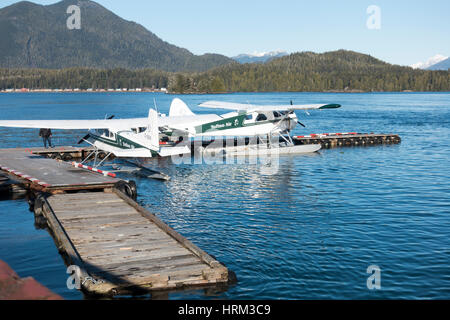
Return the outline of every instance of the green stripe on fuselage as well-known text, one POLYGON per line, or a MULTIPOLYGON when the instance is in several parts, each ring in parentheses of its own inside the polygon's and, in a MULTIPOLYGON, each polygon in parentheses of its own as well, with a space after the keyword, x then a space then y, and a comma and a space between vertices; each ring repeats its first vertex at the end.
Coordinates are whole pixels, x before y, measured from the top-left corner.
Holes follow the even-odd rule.
POLYGON ((244 113, 236 116, 227 118, 212 122, 200 125, 195 127, 196 134, 197 133, 204 133, 214 131, 226 130, 231 129, 243 127, 243 123, 245 119, 246 113, 244 113))
POLYGON ((122 149, 131 149, 142 148, 147 149, 151 151, 152 156, 156 156, 157 152, 137 143, 126 138, 125 138, 119 134, 115 134, 115 140, 114 140, 97 135, 91 133, 91 135, 94 139, 111 146, 116 147, 122 149))

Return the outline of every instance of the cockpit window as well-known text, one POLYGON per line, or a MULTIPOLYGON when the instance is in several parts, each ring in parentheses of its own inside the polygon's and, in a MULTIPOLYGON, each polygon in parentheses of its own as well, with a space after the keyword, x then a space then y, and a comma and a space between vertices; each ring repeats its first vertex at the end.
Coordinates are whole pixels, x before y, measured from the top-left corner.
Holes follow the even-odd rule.
POLYGON ((258 114, 258 117, 257 115, 256 121, 263 121, 267 120, 267 119, 266 115, 262 114, 258 114))
POLYGON ((273 114, 275 118, 281 117, 281 114, 279 112, 275 111, 273 111, 273 114))

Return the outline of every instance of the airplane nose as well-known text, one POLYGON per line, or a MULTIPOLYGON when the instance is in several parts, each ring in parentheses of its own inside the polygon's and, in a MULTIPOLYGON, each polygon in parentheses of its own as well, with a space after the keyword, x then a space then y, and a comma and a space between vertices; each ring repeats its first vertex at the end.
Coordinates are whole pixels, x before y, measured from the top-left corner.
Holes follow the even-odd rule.
POLYGON ((291 119, 290 123, 289 121, 290 130, 293 130, 296 126, 298 120, 296 119, 298 118, 293 118, 295 119, 291 119))

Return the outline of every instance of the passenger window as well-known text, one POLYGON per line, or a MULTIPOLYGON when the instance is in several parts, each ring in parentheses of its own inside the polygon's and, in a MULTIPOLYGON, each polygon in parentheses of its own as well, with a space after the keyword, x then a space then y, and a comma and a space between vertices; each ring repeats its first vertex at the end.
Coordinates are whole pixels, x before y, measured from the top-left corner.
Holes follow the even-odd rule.
POLYGON ((262 114, 258 114, 258 117, 257 115, 256 121, 263 121, 267 120, 267 119, 266 115, 262 114))
POLYGON ((251 120, 253 118, 252 114, 247 114, 245 118, 247 120, 251 120))

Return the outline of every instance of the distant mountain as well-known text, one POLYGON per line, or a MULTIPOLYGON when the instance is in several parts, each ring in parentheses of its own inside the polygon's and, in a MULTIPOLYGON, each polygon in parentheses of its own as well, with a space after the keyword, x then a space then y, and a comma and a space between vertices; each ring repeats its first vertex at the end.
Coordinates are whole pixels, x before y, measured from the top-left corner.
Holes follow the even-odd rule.
POLYGON ((287 52, 283 51, 273 51, 271 52, 266 52, 250 54, 241 54, 231 58, 234 60, 242 64, 247 63, 265 63, 277 58, 289 55, 287 52))
POLYGON ((448 58, 444 60, 432 65, 433 66, 428 67, 427 70, 448 70, 450 67, 450 58, 448 58))
POLYGON ((413 68, 416 69, 427 69, 432 66, 442 61, 447 59, 449 57, 438 54, 428 59, 427 61, 423 62, 419 62, 410 66, 413 68))
POLYGON ((235 63, 231 58, 216 54, 207 54, 199 56, 193 54, 187 50, 165 42, 139 24, 121 18, 95 2, 86 0, 65 0, 55 4, 45 6, 23 1, 4 8, 0 10, 0 28, 1 32, 0 43, 0 67, 15 68, 46 68, 89 67, 110 69, 119 67, 131 69, 151 68, 168 71, 204 71, 224 64, 235 63), (66 13, 68 7, 73 4, 79 6, 81 10, 81 30, 68 30, 67 21, 70 15, 66 13))

